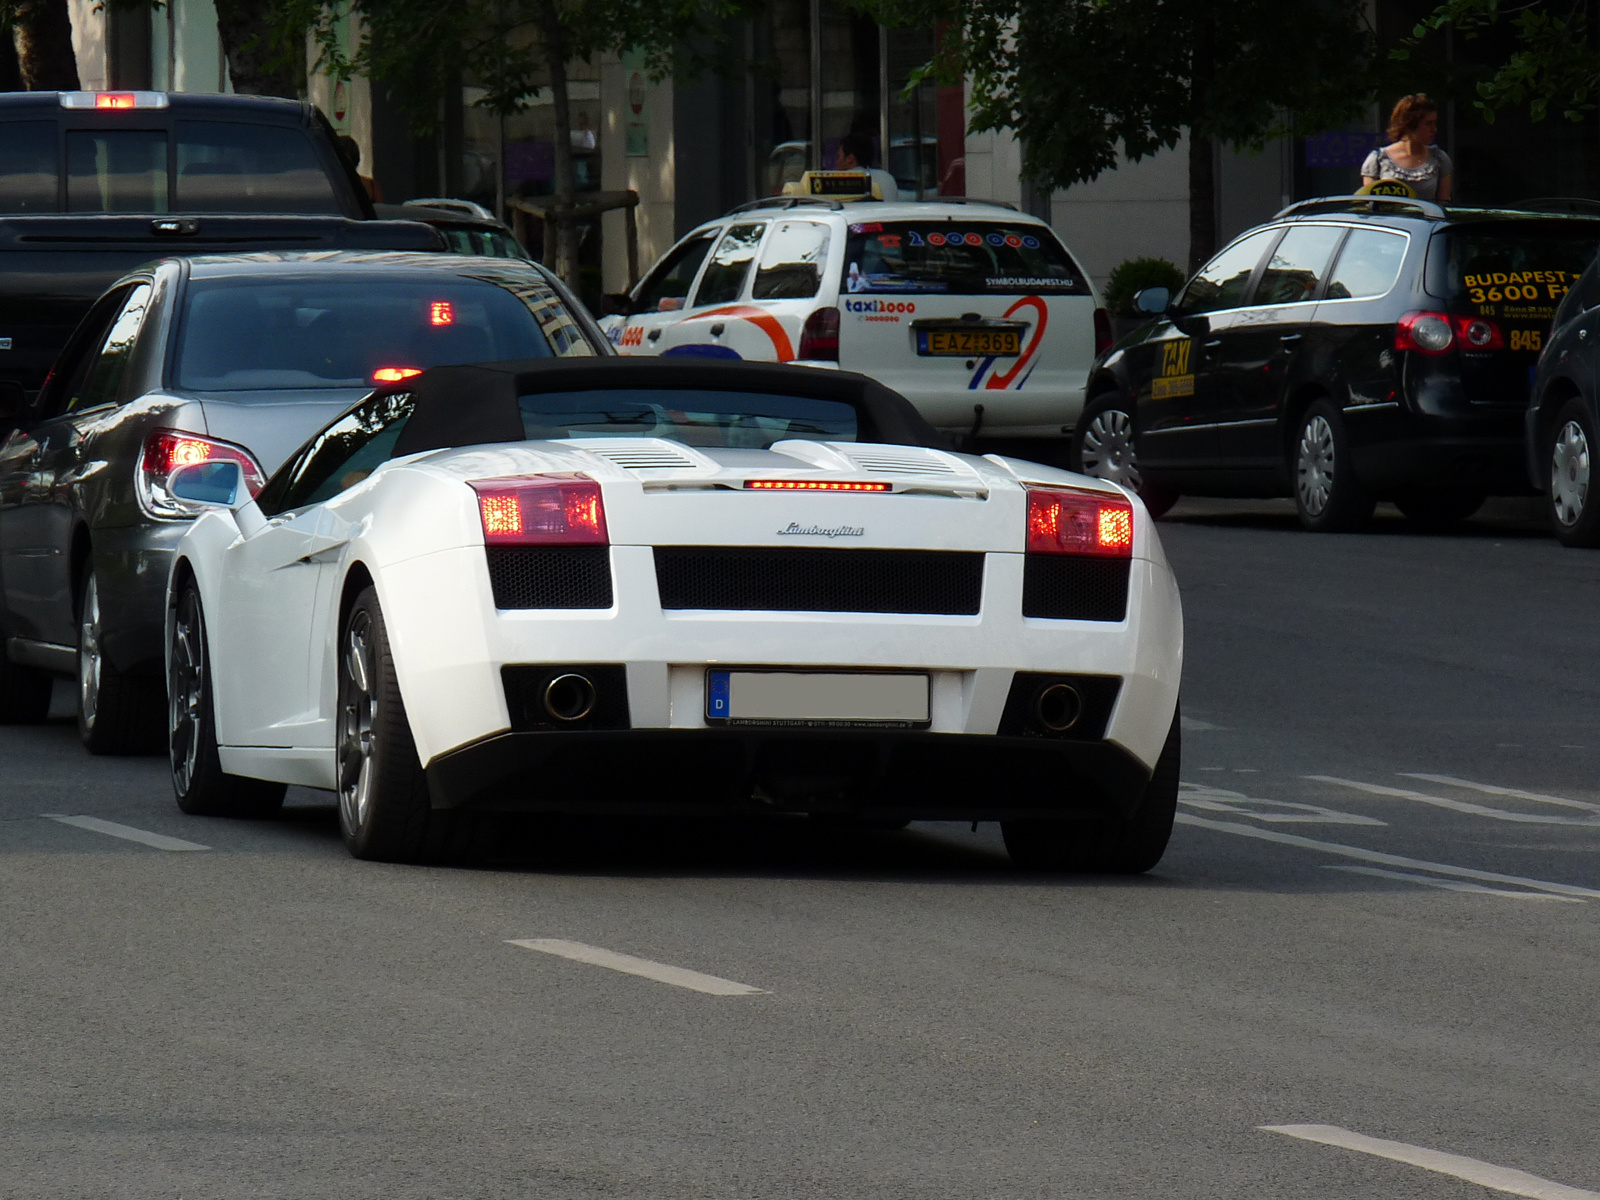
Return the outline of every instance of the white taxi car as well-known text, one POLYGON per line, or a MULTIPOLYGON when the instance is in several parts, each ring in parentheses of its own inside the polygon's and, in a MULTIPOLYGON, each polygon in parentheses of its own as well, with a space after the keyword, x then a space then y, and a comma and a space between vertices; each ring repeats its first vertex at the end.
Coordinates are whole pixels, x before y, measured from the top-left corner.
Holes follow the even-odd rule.
POLYGON ((1085 383, 1094 358, 1111 342, 1109 322, 1085 273, 1047 223, 1002 205, 976 201, 886 202, 870 199, 870 179, 858 173, 809 173, 798 185, 805 194, 756 200, 693 230, 670 250, 627 296, 611 296, 601 326, 623 355, 701 356, 838 367, 866 374, 907 397, 930 423, 948 433, 996 439, 1055 439, 1063 451, 1083 405, 1085 383))

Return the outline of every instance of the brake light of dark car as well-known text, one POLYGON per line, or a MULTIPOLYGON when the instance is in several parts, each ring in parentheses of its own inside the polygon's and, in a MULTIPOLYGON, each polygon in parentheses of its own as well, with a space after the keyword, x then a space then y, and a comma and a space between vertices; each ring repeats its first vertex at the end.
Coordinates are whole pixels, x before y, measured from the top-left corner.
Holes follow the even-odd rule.
POLYGON ((609 542, 600 484, 583 476, 569 474, 520 477, 503 477, 469 482, 476 494, 485 544, 489 546, 564 545, 604 545, 609 542))
POLYGON ((238 463, 246 486, 252 499, 259 493, 265 482, 261 468, 249 451, 242 447, 187 432, 169 429, 155 429, 146 439, 136 472, 136 491, 142 507, 153 517, 172 520, 191 519, 202 510, 174 496, 169 489, 172 477, 180 468, 206 462, 229 461, 238 463))
POLYGON ((803 326, 797 355, 798 359, 808 361, 839 361, 840 312, 836 307, 823 307, 812 312, 803 326))
POLYGON ((1103 308, 1096 308, 1093 315, 1094 337, 1094 354, 1097 359, 1111 347, 1114 341, 1113 333, 1108 311, 1103 308))
POLYGON ((447 301, 435 301, 430 304, 429 318, 432 326, 445 326, 454 323, 454 314, 452 302, 447 301))
POLYGON ((1117 496, 1098 492, 1030 487, 1028 493, 1026 551, 1032 554, 1067 555, 1131 558, 1133 539, 1133 518, 1131 502, 1117 496))
POLYGON ((1455 335, 1450 318, 1445 313, 1418 311, 1405 313, 1397 323, 1394 346, 1397 351, 1412 351, 1431 356, 1441 355, 1449 351, 1454 343, 1455 335))
POLYGON ((1505 348, 1505 340, 1500 326, 1494 321, 1483 317, 1457 316, 1452 318, 1455 336, 1463 343, 1466 349, 1480 351, 1491 351, 1505 348))
POLYGON ((74 91, 59 93, 59 102, 62 108, 71 109, 124 110, 163 108, 168 108, 168 97, 164 92, 146 91, 112 91, 105 92, 74 91))
POLYGON ((372 374, 372 380, 377 383, 399 382, 422 374, 422 369, 413 367, 381 367, 374 370, 372 374))

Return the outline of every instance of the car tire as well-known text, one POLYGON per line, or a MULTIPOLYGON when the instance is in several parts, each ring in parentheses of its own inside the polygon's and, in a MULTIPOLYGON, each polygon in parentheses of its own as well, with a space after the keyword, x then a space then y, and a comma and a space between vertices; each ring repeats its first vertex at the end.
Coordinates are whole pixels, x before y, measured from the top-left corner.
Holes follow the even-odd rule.
POLYGON ((7 655, 4 636, 0 633, 0 725, 39 724, 48 719, 55 676, 49 673, 12 662, 7 655))
POLYGON ((1078 473, 1116 483, 1137 492, 1154 519, 1163 516, 1177 502, 1178 494, 1167 489, 1146 485, 1138 471, 1135 449, 1135 432, 1132 406, 1117 392, 1103 394, 1089 401, 1074 431, 1068 468, 1078 473))
POLYGON ((284 802, 286 784, 227 774, 222 770, 216 737, 214 692, 204 615, 198 588, 191 582, 183 589, 172 618, 167 649, 168 734, 169 760, 177 805, 186 814, 258 819, 273 815, 284 802))
POLYGON ((1428 529, 1448 529, 1462 523, 1474 515, 1484 504, 1486 496, 1478 493, 1420 492, 1403 493, 1395 497, 1394 503, 1410 522, 1428 529))
POLYGON ((1002 837, 1013 862, 1022 869, 1095 873, 1138 874, 1150 871, 1161 859, 1167 846, 1175 820, 1181 758, 1181 717, 1176 710, 1163 749, 1132 815, 1124 820, 1077 821, 1051 818, 1002 821, 1002 837))
POLYGON ((1315 532, 1334 532, 1354 529, 1371 517, 1376 500, 1362 488, 1351 466, 1348 438, 1339 409, 1327 400, 1317 400, 1302 414, 1289 449, 1290 478, 1299 519, 1305 529, 1315 532))
POLYGON ((78 620, 77 721, 81 742, 92 755, 130 755, 158 753, 165 743, 161 720, 163 709, 158 683, 117 670, 103 655, 101 612, 97 574, 92 568, 86 572, 79 594, 78 620))
POLYGON ((1546 442, 1544 460, 1548 464, 1547 499, 1552 533, 1563 545, 1575 548, 1592 548, 1600 546, 1600 504, 1587 503, 1594 481, 1595 456, 1600 449, 1595 420, 1582 400, 1573 398, 1559 411, 1546 442))
POLYGON ((336 748, 340 829, 347 848, 356 858, 395 862, 433 862, 464 857, 479 846, 474 834, 482 824, 468 815, 434 810, 400 691, 376 589, 368 587, 357 596, 341 628, 338 657, 336 748))

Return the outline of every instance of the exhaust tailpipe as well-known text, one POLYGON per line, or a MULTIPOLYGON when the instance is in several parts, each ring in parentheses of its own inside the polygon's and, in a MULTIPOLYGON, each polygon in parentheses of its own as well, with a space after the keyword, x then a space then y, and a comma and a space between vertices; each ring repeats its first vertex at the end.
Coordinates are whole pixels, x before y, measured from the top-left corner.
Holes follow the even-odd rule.
POLYGON ((1035 701, 1035 715, 1042 729, 1052 733, 1062 733, 1072 728, 1081 715, 1083 708, 1082 699, 1076 689, 1066 683, 1055 683, 1040 690, 1035 701))
POLYGON ((597 693, 594 683, 586 676, 576 673, 565 673, 552 678, 544 688, 542 700, 544 710, 552 719, 562 722, 574 722, 582 720, 591 714, 597 701, 597 693))

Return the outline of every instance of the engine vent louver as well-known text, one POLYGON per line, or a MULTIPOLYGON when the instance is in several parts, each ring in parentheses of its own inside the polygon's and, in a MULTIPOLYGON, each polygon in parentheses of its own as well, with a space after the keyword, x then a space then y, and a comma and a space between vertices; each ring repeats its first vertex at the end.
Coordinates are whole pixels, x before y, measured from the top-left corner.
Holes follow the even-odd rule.
POLYGON ((981 553, 905 550, 843 550, 812 548, 657 546, 654 555, 662 607, 667 610, 805 611, 956 615, 976 615, 980 610, 985 556, 981 553))
POLYGON ((871 473, 942 477, 951 477, 958 474, 948 464, 930 455, 898 454, 891 452, 874 451, 865 453, 849 452, 848 457, 861 468, 871 473))
POLYGON ((585 448, 587 452, 625 469, 692 469, 702 465, 691 458, 669 447, 657 446, 627 447, 623 446, 598 448, 590 446, 585 448))

